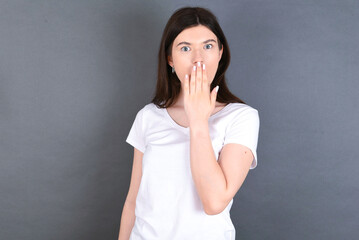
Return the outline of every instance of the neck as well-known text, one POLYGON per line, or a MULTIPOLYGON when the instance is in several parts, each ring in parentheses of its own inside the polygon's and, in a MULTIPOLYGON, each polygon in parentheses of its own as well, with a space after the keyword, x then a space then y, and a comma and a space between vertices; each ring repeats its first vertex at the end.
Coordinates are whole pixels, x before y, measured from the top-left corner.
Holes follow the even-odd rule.
POLYGON ((182 89, 181 89, 179 94, 173 105, 174 106, 183 108, 184 106, 184 94, 182 89))

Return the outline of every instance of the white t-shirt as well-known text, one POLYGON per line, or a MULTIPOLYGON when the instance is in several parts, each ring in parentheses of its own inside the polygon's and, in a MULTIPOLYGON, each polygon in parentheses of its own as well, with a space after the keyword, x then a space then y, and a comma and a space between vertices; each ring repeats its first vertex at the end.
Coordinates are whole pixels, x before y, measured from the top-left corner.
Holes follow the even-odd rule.
MULTIPOLYGON (((235 240, 235 229, 230 217, 230 209, 233 203, 233 198, 224 210, 216 215, 207 215, 204 210, 193 180, 190 167, 190 129, 181 126, 173 120, 165 108, 158 108, 154 103, 148 103, 137 114, 126 141, 134 147, 143 152, 142 169, 142 177, 136 201, 135 213, 136 219, 129 240, 198 240, 235 240)), ((257 166, 257 156, 256 152, 259 129, 259 116, 257 110, 245 104, 239 103, 230 103, 209 118, 209 128, 212 144, 217 161, 219 153, 224 145, 228 143, 238 143, 250 148, 254 157, 250 170, 257 166)))

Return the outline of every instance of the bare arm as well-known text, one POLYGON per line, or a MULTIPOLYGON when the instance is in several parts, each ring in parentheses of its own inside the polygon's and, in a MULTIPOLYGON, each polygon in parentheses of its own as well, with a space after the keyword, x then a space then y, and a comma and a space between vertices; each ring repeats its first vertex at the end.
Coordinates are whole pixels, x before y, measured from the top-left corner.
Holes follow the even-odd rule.
POLYGON ((132 167, 131 180, 129 189, 124 205, 122 213, 118 240, 128 240, 130 236, 135 220, 135 213, 136 199, 142 176, 142 163, 143 153, 134 147, 133 169, 132 167))
POLYGON ((190 159, 192 175, 198 192, 203 205, 204 209, 207 214, 212 215, 222 212, 239 189, 244 181, 246 177, 253 159, 253 155, 250 149, 240 144, 226 144, 223 148, 219 157, 219 162, 216 161, 207 123, 203 123, 190 129, 190 159))

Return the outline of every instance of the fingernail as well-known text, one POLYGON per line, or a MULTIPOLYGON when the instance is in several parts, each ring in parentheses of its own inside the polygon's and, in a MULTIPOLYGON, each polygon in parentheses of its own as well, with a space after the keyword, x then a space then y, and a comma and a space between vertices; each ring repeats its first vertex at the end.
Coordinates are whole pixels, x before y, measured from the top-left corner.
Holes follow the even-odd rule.
POLYGON ((196 70, 196 66, 193 66, 193 70, 196 70))
POLYGON ((203 64, 203 70, 205 70, 205 64, 203 64))
POLYGON ((201 66, 200 62, 198 62, 197 65, 199 68, 201 66))
POLYGON ((218 92, 219 87, 218 85, 215 89, 216 92, 218 92))

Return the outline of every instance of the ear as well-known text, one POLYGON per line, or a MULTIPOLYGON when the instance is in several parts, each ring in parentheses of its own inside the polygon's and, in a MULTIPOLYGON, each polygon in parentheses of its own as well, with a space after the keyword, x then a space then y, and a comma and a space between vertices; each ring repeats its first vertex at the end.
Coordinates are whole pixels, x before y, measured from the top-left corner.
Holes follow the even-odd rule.
POLYGON ((173 64, 172 57, 170 56, 167 57, 168 64, 172 67, 173 67, 173 64))

